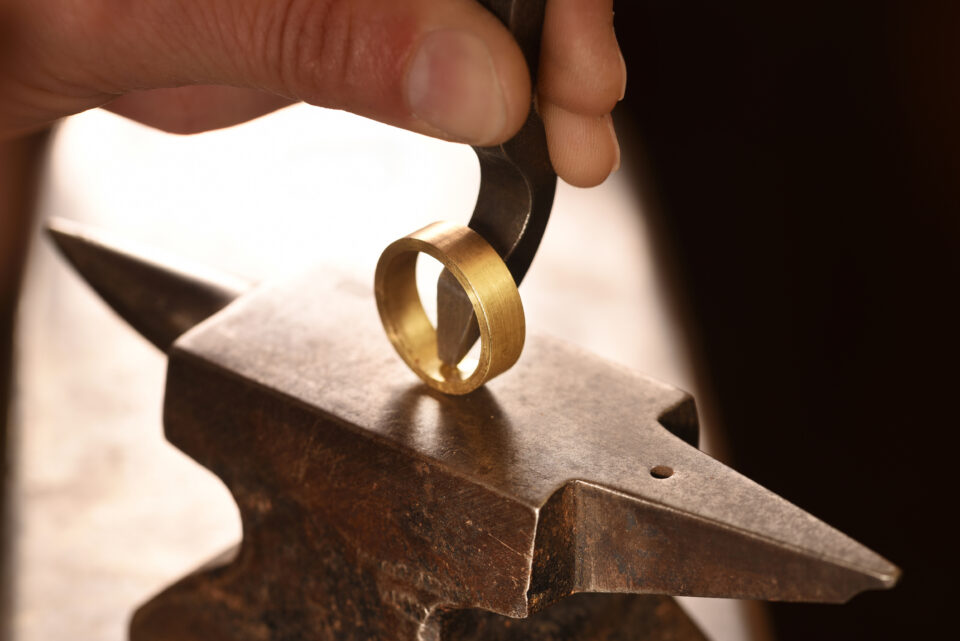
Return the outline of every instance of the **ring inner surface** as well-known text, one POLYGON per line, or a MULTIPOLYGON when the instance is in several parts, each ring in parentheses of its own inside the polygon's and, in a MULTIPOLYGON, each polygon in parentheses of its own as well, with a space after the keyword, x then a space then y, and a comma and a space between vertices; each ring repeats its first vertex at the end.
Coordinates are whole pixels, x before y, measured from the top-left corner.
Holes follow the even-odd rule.
MULTIPOLYGON (((467 380, 476 373, 478 361, 468 355, 455 367, 439 359, 436 329, 427 316, 416 281, 416 265, 421 252, 412 250, 398 254, 394 259, 388 273, 387 291, 391 293, 387 302, 391 316, 395 319, 395 332, 415 367, 431 378, 440 382, 461 382, 467 380)), ((450 269, 443 257, 431 252, 424 252, 439 261, 446 269, 450 269)))

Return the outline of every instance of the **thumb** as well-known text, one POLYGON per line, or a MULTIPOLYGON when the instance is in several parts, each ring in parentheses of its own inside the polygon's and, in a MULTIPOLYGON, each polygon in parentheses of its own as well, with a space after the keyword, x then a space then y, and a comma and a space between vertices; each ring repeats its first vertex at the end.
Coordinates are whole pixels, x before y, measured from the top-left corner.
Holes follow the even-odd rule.
POLYGON ((4 62, 4 84, 29 73, 15 61, 22 60, 44 77, 27 81, 27 90, 14 94, 16 107, 0 106, 0 114, 13 113, 21 119, 50 119, 102 104, 112 98, 137 90, 204 84, 216 84, 252 88, 326 107, 337 108, 433 136, 480 145, 496 144, 508 138, 521 127, 530 105, 530 80, 520 49, 500 22, 473 0, 145 0, 90 0, 80 3, 61 0, 32 0, 22 12, 28 18, 19 23, 17 55, 4 62))

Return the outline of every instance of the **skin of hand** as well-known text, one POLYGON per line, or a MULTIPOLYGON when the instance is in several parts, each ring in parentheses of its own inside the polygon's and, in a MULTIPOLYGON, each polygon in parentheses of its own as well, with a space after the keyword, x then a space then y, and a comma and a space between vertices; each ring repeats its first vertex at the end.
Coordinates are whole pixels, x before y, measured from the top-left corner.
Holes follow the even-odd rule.
MULTIPOLYGON (((263 115, 294 101, 340 109, 428 135, 478 145, 495 145, 511 137, 525 121, 531 97, 530 77, 520 50, 506 28, 474 0, 0 0, 0 140, 39 130, 58 118, 99 106, 166 131, 188 134, 229 126, 263 115)), ((613 0, 547 0, 536 101, 546 128, 551 159, 560 177, 576 186, 596 186, 619 167, 619 148, 610 113, 625 91, 626 70, 613 29, 613 0)))

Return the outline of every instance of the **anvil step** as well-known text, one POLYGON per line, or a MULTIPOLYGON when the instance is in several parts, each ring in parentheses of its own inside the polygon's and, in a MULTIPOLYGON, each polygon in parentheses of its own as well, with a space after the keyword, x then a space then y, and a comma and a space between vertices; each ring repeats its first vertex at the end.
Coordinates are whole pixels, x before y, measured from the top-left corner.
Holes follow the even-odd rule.
POLYGON ((236 638, 329 638, 425 639, 440 633, 443 612, 478 609, 508 617, 528 617, 569 595, 585 592, 688 595, 778 600, 843 602, 862 590, 891 587, 900 572, 883 558, 696 449, 696 411, 689 395, 551 339, 532 335, 516 367, 465 398, 437 395, 414 379, 393 352, 379 324, 371 287, 320 268, 286 281, 265 284, 245 294, 176 340, 171 349, 164 412, 166 438, 222 478, 238 502, 244 527, 243 547, 235 560, 181 584, 142 609, 131 630, 136 640, 156 639, 137 624, 164 602, 215 604, 233 617, 249 606, 262 635, 236 638))

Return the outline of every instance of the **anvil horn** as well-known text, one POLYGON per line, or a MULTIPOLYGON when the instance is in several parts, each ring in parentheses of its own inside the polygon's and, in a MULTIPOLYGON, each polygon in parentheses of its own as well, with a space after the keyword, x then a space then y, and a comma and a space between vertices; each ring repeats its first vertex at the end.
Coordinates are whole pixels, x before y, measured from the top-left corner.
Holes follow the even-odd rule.
MULTIPOLYGON (((570 592, 625 592, 772 600, 843 603, 864 590, 893 588, 901 571, 880 555, 664 430, 648 423, 627 437, 627 423, 610 434, 597 449, 579 448, 579 461, 565 467, 572 478, 543 505, 535 550, 530 595, 532 601, 556 599, 558 590, 570 592), (624 466, 624 459, 635 462, 635 467, 624 466)), ((662 412, 657 422, 665 424, 662 412)))
POLYGON ((218 311, 253 286, 250 281, 178 259, 169 258, 148 250, 112 238, 92 226, 64 219, 52 219, 48 224, 48 231, 62 253, 93 289, 125 320, 142 335, 162 351, 166 352, 177 337, 218 311))

